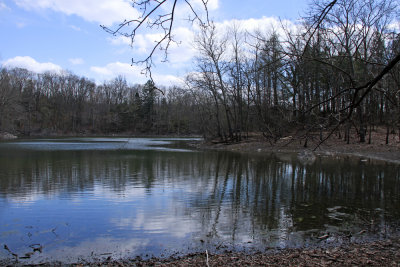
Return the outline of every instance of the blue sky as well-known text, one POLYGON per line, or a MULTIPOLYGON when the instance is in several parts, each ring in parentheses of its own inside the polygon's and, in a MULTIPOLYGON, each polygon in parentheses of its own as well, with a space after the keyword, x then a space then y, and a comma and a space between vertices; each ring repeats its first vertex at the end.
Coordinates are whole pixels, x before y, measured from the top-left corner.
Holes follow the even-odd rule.
MULTIPOLYGON (((133 8, 130 0, 0 0, 0 64, 4 67, 24 67, 36 72, 69 70, 78 75, 87 77, 99 83, 113 78, 120 74, 125 76, 130 83, 143 83, 148 79, 139 73, 143 67, 130 65, 131 58, 143 59, 153 44, 152 36, 157 32, 141 31, 137 42, 131 47, 127 38, 113 37, 101 29, 99 25, 104 24, 111 27, 116 25, 124 19, 137 16, 138 11, 133 8)), ((247 1, 231 0, 209 0, 210 16, 218 23, 222 24, 234 20, 242 20, 245 28, 253 28, 255 24, 262 25, 277 25, 278 18, 295 22, 307 7, 308 0, 251 0, 247 1)), ((187 8, 183 4, 178 7, 178 16, 175 27, 175 37, 183 43, 179 46, 171 49, 168 63, 157 63, 163 55, 159 54, 155 57, 157 65, 153 70, 153 75, 157 83, 169 86, 191 70, 192 57, 195 53, 192 46, 193 32, 189 23, 183 19, 187 16, 187 8)), ((191 0, 195 5, 201 0, 191 0)))

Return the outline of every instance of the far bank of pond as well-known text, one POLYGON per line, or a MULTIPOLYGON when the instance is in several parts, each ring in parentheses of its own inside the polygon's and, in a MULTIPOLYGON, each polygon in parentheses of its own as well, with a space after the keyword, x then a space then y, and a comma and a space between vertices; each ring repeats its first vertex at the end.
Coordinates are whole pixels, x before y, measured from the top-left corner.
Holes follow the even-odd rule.
MULTIPOLYGON (((386 134, 381 128, 372 134, 371 142, 360 143, 356 136, 348 142, 334 134, 328 139, 321 143, 319 136, 315 135, 309 138, 306 145, 304 139, 294 135, 281 138, 275 141, 268 140, 259 134, 253 134, 239 142, 225 143, 217 140, 211 141, 200 141, 192 144, 193 147, 203 149, 238 152, 253 153, 298 153, 311 152, 316 155, 325 156, 352 156, 400 164, 400 141, 398 135, 390 135, 386 145, 386 134)), ((325 136, 330 133, 324 133, 325 136)))

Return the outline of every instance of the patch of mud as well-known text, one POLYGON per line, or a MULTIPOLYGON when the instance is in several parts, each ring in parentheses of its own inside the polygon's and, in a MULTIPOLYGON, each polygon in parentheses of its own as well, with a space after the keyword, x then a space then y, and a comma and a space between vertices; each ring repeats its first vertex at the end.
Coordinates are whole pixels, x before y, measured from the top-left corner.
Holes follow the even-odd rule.
MULTIPOLYGON (((102 261, 88 263, 84 262, 71 264, 54 263, 44 263, 36 266, 211 266, 314 266, 400 266, 400 238, 393 238, 389 239, 363 243, 355 243, 334 247, 326 247, 299 249, 290 249, 274 250, 263 252, 246 253, 226 251, 220 254, 213 254, 206 251, 202 253, 189 254, 181 257, 172 257, 165 259, 157 258, 153 258, 145 260, 139 257, 133 259, 113 260, 110 257, 102 261)), ((4 266, 23 266, 19 263, 10 263, 0 262, 4 266)))

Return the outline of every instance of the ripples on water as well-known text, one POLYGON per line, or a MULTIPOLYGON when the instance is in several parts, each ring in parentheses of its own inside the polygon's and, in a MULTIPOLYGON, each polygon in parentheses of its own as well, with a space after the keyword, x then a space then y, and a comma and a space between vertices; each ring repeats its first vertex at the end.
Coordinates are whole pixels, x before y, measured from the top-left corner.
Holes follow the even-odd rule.
POLYGON ((379 163, 348 157, 335 158, 319 157, 313 164, 302 165, 294 154, 253 155, 236 153, 193 151, 180 144, 191 139, 131 138, 72 138, 64 139, 30 140, 0 143, 0 259, 13 259, 11 252, 28 257, 21 262, 38 262, 58 260, 66 262, 112 256, 116 258, 152 255, 159 256, 196 251, 277 247, 295 247, 315 244, 321 242, 339 242, 339 236, 346 236, 350 239, 361 238, 364 231, 377 236, 383 236, 397 230, 400 213, 400 170, 398 165, 379 163), (331 237, 322 241, 318 237, 328 233, 331 237), (3 249, 5 244, 9 250, 3 249))

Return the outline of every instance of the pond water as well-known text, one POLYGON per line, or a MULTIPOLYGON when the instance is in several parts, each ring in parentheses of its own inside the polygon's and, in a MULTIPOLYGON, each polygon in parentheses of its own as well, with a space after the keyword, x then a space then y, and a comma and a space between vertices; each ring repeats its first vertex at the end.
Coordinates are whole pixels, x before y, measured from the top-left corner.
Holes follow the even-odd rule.
POLYGON ((318 157, 311 165, 299 161, 296 154, 251 154, 192 150, 185 144, 193 139, 143 138, 65 138, 59 139, 21 140, 0 143, 0 260, 15 260, 17 254, 21 263, 37 263, 55 261, 68 263, 84 260, 112 258, 161 257, 185 253, 206 251, 245 250, 309 246, 360 239, 384 237, 399 231, 400 207, 400 169, 398 165, 358 158, 344 157, 318 157))

